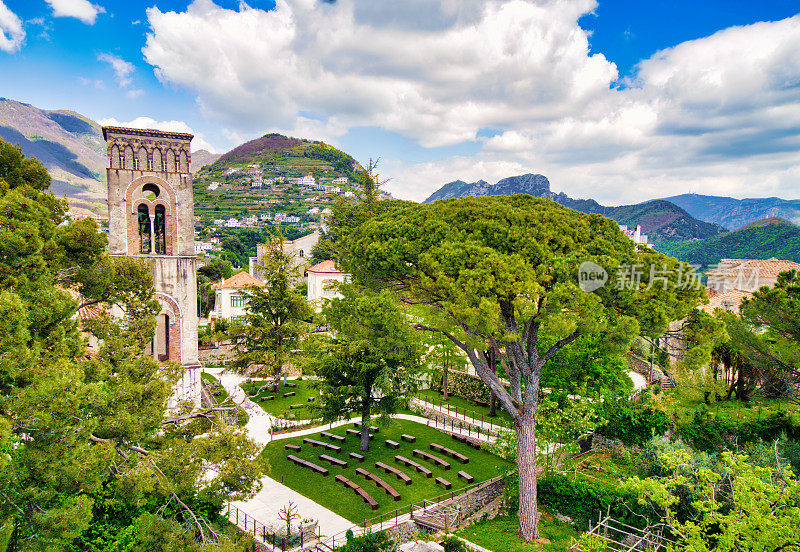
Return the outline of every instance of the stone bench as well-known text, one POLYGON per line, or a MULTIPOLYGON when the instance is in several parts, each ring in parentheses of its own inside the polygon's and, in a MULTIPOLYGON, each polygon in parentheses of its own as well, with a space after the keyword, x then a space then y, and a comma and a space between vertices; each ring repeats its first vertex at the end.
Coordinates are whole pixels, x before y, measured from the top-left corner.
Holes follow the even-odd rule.
POLYGON ((364 456, 354 452, 349 452, 349 457, 360 462, 364 462, 364 456))
POLYGON ((419 449, 414 449, 412 452, 413 455, 424 459, 430 461, 439 466, 446 471, 450 469, 450 464, 442 459, 436 456, 426 452, 419 449))
POLYGON ((335 465, 344 468, 348 468, 348 462, 332 457, 328 455, 323 454, 319 456, 320 460, 326 461, 333 465, 335 465))
POLYGON ((450 490, 452 488, 452 484, 448 481, 438 476, 435 480, 436 483, 442 485, 446 490, 450 490))
MULTIPOLYGON (((356 436, 360 438, 361 435, 361 431, 356 429, 354 429, 350 428, 345 430, 348 435, 352 435, 356 436)), ((373 434, 369 434, 369 440, 375 439, 373 434)))
POLYGON ((289 397, 294 396, 297 394, 294 392, 286 392, 288 393, 283 393, 283 397, 289 397))
POLYGON ((284 385, 285 388, 296 388, 298 384, 290 382, 286 382, 284 385))
POLYGON ((375 467, 379 469, 383 469, 386 473, 390 473, 396 476, 400 480, 407 486, 412 484, 412 480, 408 475, 401 471, 393 467, 388 465, 381 462, 376 462, 375 467))
POLYGON ((341 475, 336 475, 335 480, 342 483, 347 487, 353 490, 357 494, 370 506, 372 510, 376 510, 379 506, 377 502, 364 490, 358 485, 341 475))
POLYGON ((424 475, 426 478, 430 478, 432 476, 432 472, 427 468, 414 461, 398 455, 394 457, 395 461, 402 464, 414 468, 418 472, 424 475))
POLYGON ((388 494, 392 497, 394 501, 399 501, 401 498, 400 494, 388 484, 379 477, 377 475, 373 474, 362 468, 357 468, 356 473, 363 476, 368 479, 371 480, 384 490, 388 494))
POLYGON ((443 453, 455 459, 461 463, 465 464, 469 463, 469 458, 459 453, 441 445, 437 443, 430 443, 430 448, 435 451, 443 453))
POLYGON ((461 442, 476 449, 480 450, 481 446, 480 442, 474 441, 463 435, 457 434, 452 434, 452 438, 457 441, 461 442))
POLYGON ((391 440, 386 440, 385 443, 386 446, 393 449, 398 449, 399 447, 399 443, 391 440))
POLYGON ((304 438, 303 441, 304 444, 310 444, 314 447, 320 446, 326 449, 326 450, 330 450, 336 452, 341 452, 341 447, 327 443, 319 441, 309 438, 304 438))
POLYGON ((412 435, 406 434, 402 434, 401 437, 402 440, 407 442, 414 443, 416 442, 416 437, 412 435))
POLYGON ((275 399, 275 396, 273 395, 269 396, 264 396, 259 398, 260 403, 261 402, 273 400, 275 399))
POLYGON ((337 435, 328 432, 321 432, 320 435, 331 440, 333 440, 339 442, 344 442, 346 437, 337 435))
POLYGON ((291 406, 290 404, 290 409, 294 409, 301 408, 305 405, 303 404, 292 404, 291 406))
POLYGON ((303 467, 307 467, 320 474, 326 477, 329 473, 328 470, 310 462, 297 457, 293 455, 288 455, 287 459, 303 467))
POLYGON ((474 477, 466 472, 464 471, 459 471, 458 473, 458 477, 465 479, 467 483, 471 483, 474 481, 474 477))
MULTIPOLYGON (((375 426, 369 426, 369 431, 371 431, 374 433, 379 433, 379 428, 375 426)), ((360 428, 362 424, 360 423, 362 422, 354 422, 354 426, 357 428, 360 428)))
POLYGON ((313 402, 315 401, 315 397, 308 397, 307 402, 313 402))
POLYGON ((285 450, 290 450, 297 451, 297 452, 301 451, 301 447, 297 445, 287 444, 284 446, 285 450))

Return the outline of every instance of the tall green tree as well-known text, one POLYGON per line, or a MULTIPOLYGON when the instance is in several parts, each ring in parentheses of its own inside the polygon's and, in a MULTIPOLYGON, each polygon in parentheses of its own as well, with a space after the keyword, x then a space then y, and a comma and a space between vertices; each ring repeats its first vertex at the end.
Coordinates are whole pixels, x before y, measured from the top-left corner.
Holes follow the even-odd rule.
POLYGON ((159 523, 166 529, 161 545, 168 546, 183 534, 213 550, 234 542, 222 537, 195 505, 201 500, 218 510, 224 500, 249 496, 264 467, 254 458, 255 446, 242 432, 220 423, 214 410, 194 410, 189 404, 168 410, 173 385, 182 376, 183 367, 174 363, 162 365, 142 353, 154 332, 158 304, 153 298, 153 284, 148 263, 132 258, 110 258, 105 252, 105 238, 91 221, 68 221, 65 202, 48 192, 49 177, 40 162, 23 157, 20 149, 0 141, 0 270, 0 519, 14 525, 10 547, 17 550, 60 550, 79 542, 93 521, 96 501, 106 487, 117 488, 119 500, 139 504, 152 500, 164 507, 159 523), (81 305, 94 305, 102 314, 117 306, 126 316, 118 320, 105 314, 81 327, 75 315, 81 305), (100 350, 87 360, 85 331, 99 339, 100 350), (210 469, 218 474, 208 478, 210 469))
POLYGON ((390 290, 401 300, 428 308, 423 322, 415 324, 418 329, 442 333, 464 352, 479 375, 511 415, 518 438, 517 462, 520 491, 520 535, 525 541, 538 538, 538 511, 536 493, 535 425, 542 369, 551 358, 567 345, 588 334, 659 336, 672 320, 684 318, 704 295, 700 290, 681 284, 689 267, 650 249, 640 249, 620 232, 616 222, 598 215, 585 215, 543 199, 521 196, 464 198, 410 206, 392 205, 349 232, 342 244, 342 263, 355 279, 371 287, 390 290), (609 284, 588 294, 579 287, 579 266, 588 261, 598 264, 611 276, 609 284), (483 351, 491 349, 502 362, 510 384, 509 390, 487 364, 483 351), (545 350, 540 349, 540 336, 546 334, 556 338, 545 350))
POLYGON ((786 467, 758 467, 749 462, 747 456, 724 452, 718 465, 710 467, 695 462, 690 453, 684 449, 668 453, 660 458, 665 474, 645 479, 633 478, 626 484, 627 488, 640 494, 642 502, 650 506, 676 543, 669 550, 689 550, 699 552, 775 552, 797 550, 800 539, 800 483, 786 467), (691 504, 683 504, 689 496, 691 504))
POLYGON ((321 377, 321 413, 325 421, 333 421, 354 412, 360 414, 362 423, 361 450, 369 450, 369 424, 373 413, 388 414, 394 413, 403 399, 416 391, 422 351, 415 336, 407 323, 405 314, 398 308, 390 294, 386 292, 375 294, 361 290, 351 284, 341 286, 342 299, 334 298, 323 311, 330 337, 310 349, 311 363, 316 374, 321 377))
POLYGON ((277 382, 286 361, 297 346, 307 321, 312 317, 311 311, 304 297, 298 293, 296 286, 299 279, 293 256, 282 248, 283 239, 281 235, 270 238, 265 247, 260 273, 264 283, 264 287, 253 287, 247 290, 248 304, 245 324, 231 326, 229 334, 236 347, 236 355, 231 368, 241 373, 249 373, 254 366, 260 374, 273 376, 277 382))

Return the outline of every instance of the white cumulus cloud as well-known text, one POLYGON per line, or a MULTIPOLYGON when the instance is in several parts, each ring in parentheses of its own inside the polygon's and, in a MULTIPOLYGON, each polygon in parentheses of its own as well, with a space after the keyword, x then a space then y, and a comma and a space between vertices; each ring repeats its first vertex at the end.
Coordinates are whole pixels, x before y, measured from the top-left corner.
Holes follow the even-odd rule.
POLYGON ((129 128, 157 130, 193 134, 192 147, 193 151, 204 149, 213 153, 217 153, 216 149, 207 142, 201 133, 196 133, 188 124, 183 121, 175 120, 169 120, 159 121, 150 117, 144 116, 140 116, 130 121, 120 121, 114 118, 109 118, 99 119, 98 123, 103 126, 113 126, 129 128))
POLYGON ((86 0, 44 0, 53 8, 53 17, 72 17, 92 26, 95 23, 97 15, 106 11, 102 6, 93 4, 86 0))
POLYGON ((373 126, 403 135, 426 147, 479 142, 482 150, 473 156, 448 158, 416 164, 394 159, 382 151, 395 194, 420 200, 443 183, 454 178, 490 180, 522 172, 541 172, 550 178, 556 191, 623 204, 690 190, 739 196, 776 195, 797 196, 796 179, 800 162, 800 17, 731 28, 662 51, 639 63, 633 75, 620 83, 616 65, 600 53, 590 53, 588 34, 577 21, 598 6, 595 0, 410 0, 391 4, 349 0, 331 3, 308 0, 278 0, 275 9, 267 11, 240 4, 238 9, 224 9, 210 0, 196 0, 183 11, 163 12, 156 7, 146 10, 150 27, 143 53, 161 81, 192 91, 205 114, 221 121, 233 134, 250 135, 273 129, 294 129, 336 138, 354 127, 373 126))
POLYGON ((0 50, 9 53, 13 53, 19 50, 24 42, 26 34, 21 21, 19 17, 6 6, 4 2, 0 0, 0 50))

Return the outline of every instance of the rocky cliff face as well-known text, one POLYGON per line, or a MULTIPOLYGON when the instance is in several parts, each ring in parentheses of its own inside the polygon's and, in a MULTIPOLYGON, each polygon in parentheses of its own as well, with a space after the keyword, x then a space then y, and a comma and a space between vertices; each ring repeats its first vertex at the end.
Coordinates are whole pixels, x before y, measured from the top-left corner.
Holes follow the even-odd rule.
POLYGON ((641 224, 643 233, 648 235, 651 241, 662 240, 679 240, 707 238, 725 232, 725 228, 715 224, 697 220, 683 209, 667 201, 659 200, 632 205, 615 207, 604 206, 592 199, 573 199, 562 192, 558 193, 551 192, 549 180, 541 174, 527 174, 505 178, 492 185, 483 180, 471 184, 460 180, 446 184, 423 202, 427 203, 441 199, 474 196, 528 194, 532 196, 550 199, 564 206, 581 212, 602 214, 630 227, 641 224))
POLYGON ((716 223, 731 229, 737 229, 753 222, 767 218, 776 217, 783 218, 795 224, 800 223, 800 200, 787 200, 775 197, 769 198, 760 198, 738 199, 721 196, 708 196, 696 194, 684 194, 664 199, 681 207, 693 216, 704 221, 716 223))

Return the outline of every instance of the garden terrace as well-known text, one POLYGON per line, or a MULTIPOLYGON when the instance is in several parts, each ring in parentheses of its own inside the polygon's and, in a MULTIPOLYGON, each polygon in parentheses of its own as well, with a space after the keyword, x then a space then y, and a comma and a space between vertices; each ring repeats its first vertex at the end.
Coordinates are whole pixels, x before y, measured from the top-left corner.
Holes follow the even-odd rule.
MULTIPOLYGON (((445 476, 446 472, 440 466, 432 465, 428 468, 409 460, 416 471, 403 470, 403 462, 395 460, 395 456, 408 460, 414 447, 427 447, 429 443, 442 440, 442 433, 425 425, 406 420, 393 420, 379 430, 384 437, 399 442, 400 448, 396 451, 385 447, 383 443, 371 443, 368 451, 360 451, 360 436, 348 434, 345 429, 353 428, 352 424, 324 430, 315 434, 276 440, 267 445, 261 454, 271 465, 270 476, 303 495, 355 523, 359 523, 375 514, 386 513, 407 505, 440 496, 443 487, 435 482, 435 477, 445 476), (319 442, 325 438, 320 435, 322 431, 346 437, 340 448, 342 452, 332 455, 346 461, 353 454, 364 457, 371 467, 378 463, 403 471, 412 482, 402 486, 399 500, 395 501, 391 496, 384 493, 369 493, 378 506, 374 509, 365 498, 358 499, 353 495, 355 488, 345 486, 343 479, 325 478, 288 461, 284 449, 286 444, 302 446, 304 438, 319 442), (416 436, 417 444, 404 443, 400 437, 403 433, 416 436)), ((470 472, 474 478, 474 483, 482 482, 504 473, 512 467, 510 463, 484 450, 476 451, 464 443, 453 442, 452 449, 457 452, 470 455, 470 472)), ((362 477, 355 473, 361 463, 353 460, 345 467, 330 465, 332 475, 356 482, 362 477)), ((318 452, 306 444, 295 456, 313 463, 318 461, 318 452)), ((458 477, 452 484, 452 491, 456 492, 470 484, 458 477)))
POLYGON ((283 418, 307 420, 316 417, 313 411, 314 399, 319 396, 319 391, 313 387, 314 382, 307 380, 298 380, 290 382, 284 387, 282 379, 277 392, 273 392, 272 380, 253 380, 240 385, 255 404, 259 406, 266 412, 274 416, 283 418))

